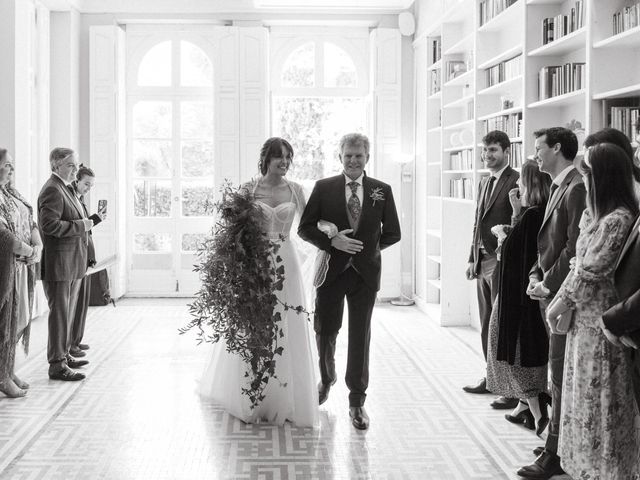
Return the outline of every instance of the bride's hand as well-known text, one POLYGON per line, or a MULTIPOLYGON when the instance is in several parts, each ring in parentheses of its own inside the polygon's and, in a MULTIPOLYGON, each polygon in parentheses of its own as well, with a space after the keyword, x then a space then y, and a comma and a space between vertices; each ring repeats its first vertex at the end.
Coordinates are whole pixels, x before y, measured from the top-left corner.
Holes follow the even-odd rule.
POLYGON ((359 240, 347 237, 346 235, 354 231, 351 229, 347 229, 339 232, 336 236, 332 238, 331 243, 332 247, 350 254, 355 254, 359 252, 363 249, 363 242, 359 240))

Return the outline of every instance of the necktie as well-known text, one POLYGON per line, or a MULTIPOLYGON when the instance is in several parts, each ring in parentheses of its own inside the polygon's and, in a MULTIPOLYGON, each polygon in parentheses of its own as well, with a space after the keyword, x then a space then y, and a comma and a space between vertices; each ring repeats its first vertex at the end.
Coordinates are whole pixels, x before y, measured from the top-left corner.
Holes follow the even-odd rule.
POLYGON ((351 195, 348 201, 347 206, 350 214, 351 214, 353 221, 357 224, 360 215, 362 210, 360 201, 357 195, 358 186, 359 186, 358 182, 352 181, 347 184, 351 189, 351 195))
POLYGON ((490 200, 493 188, 493 185, 496 179, 496 177, 492 176, 490 176, 488 182, 485 192, 484 202, 483 200, 484 207, 486 207, 490 200))
POLYGON ((552 183, 550 189, 549 200, 546 207, 545 214, 546 215, 548 215, 550 211, 550 206, 552 205, 552 201, 553 197, 559 186, 555 183, 552 183))

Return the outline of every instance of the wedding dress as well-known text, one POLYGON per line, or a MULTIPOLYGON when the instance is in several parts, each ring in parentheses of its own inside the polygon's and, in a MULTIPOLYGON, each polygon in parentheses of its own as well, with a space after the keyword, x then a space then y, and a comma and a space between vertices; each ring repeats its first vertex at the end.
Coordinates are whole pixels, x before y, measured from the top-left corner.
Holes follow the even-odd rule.
MULTIPOLYGON (((281 425, 290 420, 297 426, 314 426, 318 424, 318 401, 316 373, 310 321, 305 314, 298 314, 292 310, 285 311, 279 306, 282 317, 280 326, 285 336, 278 341, 284 349, 281 356, 276 356, 276 378, 270 378, 264 391, 265 399, 252 410, 249 398, 240 391, 249 384, 245 373, 251 369, 238 355, 227 351, 224 340, 213 344, 211 355, 204 372, 199 389, 201 395, 214 401, 232 415, 247 423, 265 423, 281 425)), ((302 195, 298 185, 290 183, 291 200, 273 207, 258 200, 256 202, 264 212, 264 227, 270 238, 281 245, 278 254, 282 259, 285 270, 284 288, 275 293, 284 304, 295 306, 306 306, 304 290, 297 253, 289 237, 296 210, 300 213, 303 205, 299 199, 302 195), (279 240, 282 234, 284 241, 279 240)))

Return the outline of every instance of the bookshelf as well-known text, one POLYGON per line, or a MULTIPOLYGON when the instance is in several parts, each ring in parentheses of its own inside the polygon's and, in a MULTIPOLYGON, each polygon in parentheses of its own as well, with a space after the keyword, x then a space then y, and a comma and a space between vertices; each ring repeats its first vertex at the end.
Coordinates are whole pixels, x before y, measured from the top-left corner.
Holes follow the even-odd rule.
MULTIPOLYGON (((416 149, 425 158, 420 175, 416 175, 416 207, 422 227, 416 228, 416 269, 416 303, 427 312, 438 311, 442 325, 478 325, 475 282, 467 282, 464 277, 474 221, 476 190, 480 179, 489 174, 481 162, 482 138, 487 128, 503 125, 512 142, 512 160, 517 168, 534 153, 534 130, 552 126, 567 126, 575 130, 581 143, 589 133, 606 126, 634 121, 634 109, 640 110, 640 57, 640 25, 632 22, 640 16, 625 9, 634 3, 640 15, 640 0, 547 0, 493 0, 495 5, 481 6, 486 0, 434 0, 423 16, 417 7, 418 31, 414 44, 416 55, 416 80, 421 74, 426 81, 416 81, 416 149), (430 92, 426 74, 439 69, 441 89, 434 95, 430 92), (431 58, 433 37, 439 38, 442 58, 431 58), (494 8, 494 13, 481 21, 481 9, 494 8), (541 92, 539 84, 541 76, 550 88, 541 92), (552 35, 549 31, 550 21, 560 26, 552 35), (614 16, 620 11, 618 30, 614 30, 614 16)), ((627 131, 632 134, 632 125, 626 125, 627 131)))

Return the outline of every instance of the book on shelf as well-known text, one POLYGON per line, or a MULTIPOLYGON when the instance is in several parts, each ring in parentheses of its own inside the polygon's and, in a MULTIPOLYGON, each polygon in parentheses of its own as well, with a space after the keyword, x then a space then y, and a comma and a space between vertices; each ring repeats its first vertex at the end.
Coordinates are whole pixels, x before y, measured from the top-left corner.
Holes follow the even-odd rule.
POLYGON ((471 100, 467 103, 466 110, 466 118, 467 120, 471 120, 474 119, 474 102, 475 101, 471 100))
POLYGON ((553 17, 547 17, 542 20, 542 40, 543 46, 565 36, 583 27, 584 25, 584 0, 579 0, 575 2, 575 6, 571 8, 569 15, 559 14, 553 17))
POLYGON ((521 168, 523 163, 523 146, 521 142, 516 142, 511 144, 510 151, 511 153, 509 159, 509 165, 513 168, 521 168))
POLYGON ((572 63, 567 63, 561 66, 546 66, 541 68, 539 72, 539 100, 543 100, 582 89, 586 84, 586 70, 584 62, 576 62, 572 63))
POLYGON ((465 61, 459 60, 451 60, 446 62, 447 80, 448 81, 461 75, 467 72, 467 65, 465 61))
POLYGON ((616 35, 630 29, 637 27, 640 23, 640 2, 624 7, 622 10, 613 14, 613 35, 616 35))
POLYGON ((499 130, 504 132, 511 138, 522 136, 522 112, 518 112, 512 114, 493 117, 482 121, 483 135, 485 135, 489 132, 495 130, 499 130))
POLYGON ((614 106, 610 107, 609 114, 610 118, 609 125, 613 128, 620 130, 633 142, 640 128, 640 101, 640 96, 636 101, 636 106, 614 106))
POLYGON ((501 13, 519 0, 481 0, 479 7, 479 13, 480 27, 501 13))
POLYGON ((462 178, 450 179, 450 193, 449 197, 453 198, 473 200, 473 186, 471 178, 464 177, 462 178))
POLYGON ((487 88, 489 87, 518 76, 522 74, 523 63, 522 58, 522 53, 512 58, 499 63, 485 70, 487 88))
POLYGON ((451 152, 449 156, 449 166, 450 170, 472 170, 473 168, 474 151, 470 149, 466 150, 451 152))
POLYGON ((430 87, 429 91, 431 95, 438 93, 441 89, 441 81, 440 79, 441 75, 441 71, 440 67, 430 71, 430 87))
POLYGON ((436 37, 431 40, 432 52, 431 51, 432 64, 434 64, 440 60, 441 58, 441 37, 436 37))

